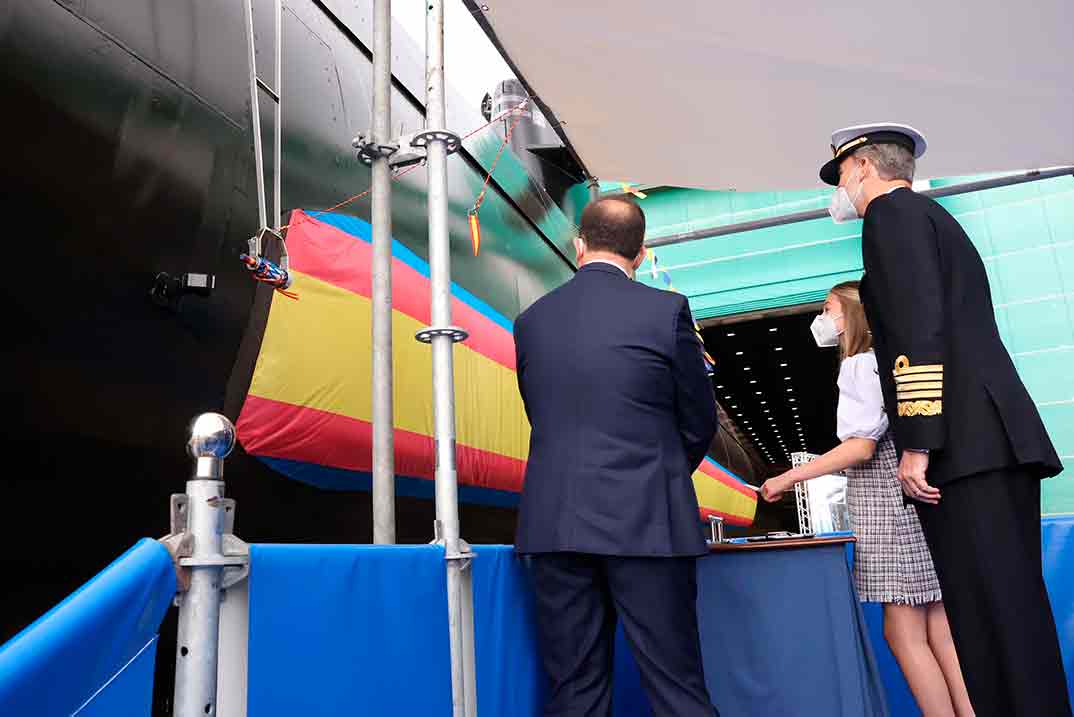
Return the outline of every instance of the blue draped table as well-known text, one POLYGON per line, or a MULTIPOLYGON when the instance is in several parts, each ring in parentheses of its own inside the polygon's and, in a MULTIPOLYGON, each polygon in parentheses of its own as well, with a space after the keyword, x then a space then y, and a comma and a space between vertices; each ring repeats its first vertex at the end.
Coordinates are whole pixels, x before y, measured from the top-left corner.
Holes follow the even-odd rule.
MULTIPOLYGON (((848 537, 722 545, 698 562, 698 616, 706 679, 712 699, 724 717, 778 716, 785 717, 879 717, 888 715, 882 682, 872 651, 864 618, 853 586, 847 556, 848 537)), ((638 717, 651 714, 637 679, 633 664, 617 668, 616 715, 638 717)), ((618 650, 617 661, 632 663, 627 650, 618 650)))

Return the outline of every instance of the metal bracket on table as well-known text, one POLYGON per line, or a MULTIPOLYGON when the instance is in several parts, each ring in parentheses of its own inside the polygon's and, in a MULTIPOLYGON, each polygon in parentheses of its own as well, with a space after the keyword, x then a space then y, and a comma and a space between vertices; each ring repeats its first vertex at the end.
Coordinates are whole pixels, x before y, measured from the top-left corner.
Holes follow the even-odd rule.
POLYGON ((725 541, 723 529, 724 523, 724 518, 720 516, 713 516, 709 515, 709 520, 711 532, 711 536, 708 542, 712 544, 717 544, 722 543, 725 541))
POLYGON ((188 591, 190 583, 190 567, 222 567, 221 590, 226 590, 249 576, 249 545, 233 534, 236 502, 229 498, 214 498, 211 502, 213 506, 224 510, 221 540, 221 554, 193 558, 194 536, 187 530, 189 509, 189 496, 185 494, 172 494, 170 504, 170 533, 159 540, 170 553, 176 570, 178 593, 188 591))

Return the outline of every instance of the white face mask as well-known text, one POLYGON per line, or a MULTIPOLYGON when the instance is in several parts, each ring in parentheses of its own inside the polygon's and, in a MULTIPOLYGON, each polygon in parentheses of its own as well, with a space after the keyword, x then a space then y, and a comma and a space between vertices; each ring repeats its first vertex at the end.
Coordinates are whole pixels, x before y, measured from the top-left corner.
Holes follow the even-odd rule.
POLYGON ((810 328, 816 342, 819 347, 833 347, 838 345, 841 332, 837 328, 835 320, 843 317, 840 315, 836 316, 832 316, 827 313, 820 313, 813 321, 810 328))
POLYGON ((858 219, 859 215, 856 206, 856 201, 860 196, 863 189, 862 177, 859 177, 858 186, 853 199, 850 196, 845 187, 839 185, 833 194, 829 208, 829 212, 834 222, 838 224, 858 219))

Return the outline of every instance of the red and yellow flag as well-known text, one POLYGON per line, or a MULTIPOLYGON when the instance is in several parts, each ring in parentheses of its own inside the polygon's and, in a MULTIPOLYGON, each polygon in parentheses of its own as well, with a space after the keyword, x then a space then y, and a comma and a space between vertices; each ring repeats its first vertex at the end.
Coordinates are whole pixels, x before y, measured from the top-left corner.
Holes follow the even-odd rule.
MULTIPOLYGON (((237 421, 238 437, 245 450, 290 477, 328 489, 369 489, 372 469, 371 382, 371 226, 365 221, 344 215, 322 214, 315 219, 297 209, 291 217, 287 239, 294 290, 302 296, 301 302, 273 297, 249 389, 237 421)), ((523 484, 530 429, 517 388, 512 323, 464 288, 452 286, 452 322, 469 331, 469 338, 455 347, 457 463, 461 500, 515 506, 523 484)), ((435 461, 430 348, 413 337, 430 323, 430 283, 427 263, 397 241, 393 242, 394 409, 397 493, 432 497, 435 461)), ((703 516, 721 514, 732 524, 750 525, 756 508, 756 494, 718 464, 709 459, 693 476, 703 516)))

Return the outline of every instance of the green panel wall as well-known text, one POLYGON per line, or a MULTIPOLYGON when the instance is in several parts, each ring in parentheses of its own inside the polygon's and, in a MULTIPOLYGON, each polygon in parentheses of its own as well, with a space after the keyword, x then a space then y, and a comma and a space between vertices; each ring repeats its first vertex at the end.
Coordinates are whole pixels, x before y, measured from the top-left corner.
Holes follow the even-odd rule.
MULTIPOLYGON (((986 262, 1001 334, 1068 470, 1043 484, 1042 511, 1047 514, 1074 513, 1074 459, 1074 178, 1065 177, 941 199, 941 203, 958 218, 986 262)), ((659 265, 670 272, 675 289, 687 295, 697 318, 702 319, 822 300, 830 285, 861 276, 860 222, 838 225, 826 219, 698 241, 655 250, 659 265)), ((666 188, 650 190, 642 205, 646 210, 649 237, 740 222, 827 206, 830 190, 789 193, 735 193, 666 188)), ((647 261, 639 279, 658 287, 663 283, 651 275, 647 261)), ((931 181, 933 187, 971 180, 965 177, 931 181)))
MULTIPOLYGON (((829 286, 861 274, 859 224, 837 225, 826 219, 697 241, 654 250, 660 266, 669 269, 676 289, 688 295, 696 316, 701 319, 822 300, 829 286)), ((665 189, 649 191, 642 203, 646 213, 649 237, 754 220, 827 206, 829 190, 775 193, 709 192, 697 190, 665 189)), ((650 275, 642 280, 654 281, 650 275)))

